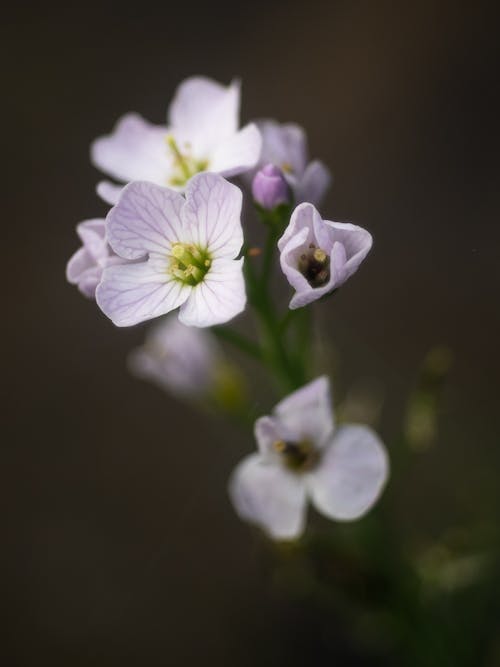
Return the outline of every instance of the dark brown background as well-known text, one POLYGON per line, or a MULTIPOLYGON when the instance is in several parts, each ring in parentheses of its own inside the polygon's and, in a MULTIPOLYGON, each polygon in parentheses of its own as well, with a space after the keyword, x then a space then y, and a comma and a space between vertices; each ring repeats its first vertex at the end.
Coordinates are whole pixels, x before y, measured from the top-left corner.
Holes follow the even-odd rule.
POLYGON ((2 566, 2 665, 255 665, 364 664, 330 620, 313 618, 271 580, 262 562, 263 544, 233 513, 224 491, 229 470, 254 444, 220 422, 213 422, 129 376, 123 363, 128 350, 142 339, 142 329, 117 330, 64 280, 64 264, 77 246, 74 224, 106 211, 92 190, 99 176, 88 162, 88 145, 126 111, 135 110, 160 123, 173 90, 185 76, 202 73, 227 83, 235 74, 243 79, 243 120, 264 116, 297 121, 308 129, 312 154, 331 165, 336 181, 323 210, 327 218, 360 222, 374 233, 375 249, 359 274, 322 312, 325 336, 332 336, 340 359, 337 398, 360 377, 377 378, 388 394, 381 431, 389 447, 398 427, 402 404, 424 354, 436 342, 450 346, 455 358, 439 445, 416 464, 411 483, 400 490, 397 509, 402 530, 410 521, 415 535, 437 533, 453 521, 498 521, 500 321, 499 315, 498 118, 498 25, 493 3, 427 2, 314 2, 170 4, 124 3, 59 7, 42 3, 13 3, 3 15, 3 101, 4 233, 4 373, 6 426, 1 450, 2 566))

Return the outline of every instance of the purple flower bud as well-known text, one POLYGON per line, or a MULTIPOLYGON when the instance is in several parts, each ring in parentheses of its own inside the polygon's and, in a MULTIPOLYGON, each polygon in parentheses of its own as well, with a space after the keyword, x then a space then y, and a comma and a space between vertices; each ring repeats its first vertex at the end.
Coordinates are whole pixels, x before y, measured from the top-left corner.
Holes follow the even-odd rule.
POLYGON ((267 210, 272 210, 281 204, 287 203, 290 201, 288 185, 280 168, 272 164, 267 164, 256 173, 252 183, 252 192, 255 202, 263 208, 267 210))

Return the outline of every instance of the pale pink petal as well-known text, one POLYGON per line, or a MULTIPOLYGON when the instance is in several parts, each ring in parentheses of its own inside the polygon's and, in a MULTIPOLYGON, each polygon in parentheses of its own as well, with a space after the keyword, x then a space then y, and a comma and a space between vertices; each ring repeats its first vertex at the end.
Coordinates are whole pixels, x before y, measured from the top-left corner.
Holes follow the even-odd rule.
POLYGON ((242 519, 258 525, 272 538, 285 540, 294 539, 300 536, 304 529, 306 509, 306 497, 305 486, 301 477, 289 472, 280 466, 265 462, 259 454, 253 454, 244 459, 234 470, 229 483, 229 494, 236 511, 242 519))
POLYGON ((123 185, 116 185, 108 181, 100 181, 96 187, 96 191, 99 197, 106 203, 112 206, 116 204, 118 201, 123 189, 123 185))
POLYGON ((95 262, 103 261, 109 254, 108 244, 106 238, 105 219, 93 219, 82 222, 77 225, 77 233, 81 240, 83 245, 95 262))
POLYGON ((212 265, 201 283, 193 287, 188 299, 180 308, 179 319, 184 325, 191 326, 207 327, 227 322, 244 310, 246 303, 245 285, 242 271, 243 265, 243 260, 216 259, 212 261, 212 265))
POLYGON ((95 140, 91 147, 91 159, 94 165, 117 180, 127 182, 133 180, 146 180, 161 184, 166 184, 168 168, 167 147, 165 141, 168 128, 151 124, 136 113, 128 113, 120 119, 110 135, 103 136, 95 140))
POLYGON ((368 427, 357 425, 346 425, 337 431, 331 443, 324 451, 320 464, 316 470, 308 475, 308 488, 313 503, 318 510, 329 518, 340 520, 350 520, 358 518, 363 515, 372 507, 379 497, 388 477, 389 468, 387 455, 384 446, 376 434, 368 427))
POLYGON ((328 376, 321 376, 297 390, 278 403, 273 412, 277 419, 295 436, 293 441, 308 440, 318 448, 323 447, 333 432, 334 424, 332 408, 332 401, 328 376))
POLYGON ((239 252, 243 243, 243 233, 240 219, 242 203, 242 194, 239 188, 231 184, 219 175, 208 173, 195 175, 190 181, 186 191, 186 202, 183 213, 184 219, 190 227, 193 241, 202 247, 207 249, 213 258, 235 258, 239 252))
POLYGON ((109 243, 115 252, 124 258, 132 260, 141 258, 152 252, 167 254, 170 250, 172 244, 182 239, 183 224, 180 215, 180 211, 184 204, 184 199, 180 194, 169 189, 147 182, 136 181, 126 185, 118 202, 109 212, 107 218, 107 230, 109 243))
POLYGON ((159 272, 158 260, 148 262, 110 266, 104 270, 102 281, 96 290, 96 301, 104 313, 118 326, 130 326, 162 315, 178 307, 188 298, 192 288, 170 277, 166 271, 159 272))
POLYGON ((237 131, 239 120, 240 86, 238 82, 234 82, 229 86, 225 86, 205 77, 191 77, 182 82, 177 89, 169 109, 169 122, 176 140, 181 144, 186 141, 191 144, 195 155, 199 158, 206 157, 212 147, 231 136, 237 131))
POLYGON ((288 175, 300 177, 305 170, 307 157, 307 139, 303 128, 293 123, 287 123, 281 124, 273 120, 258 120, 257 124, 262 136, 262 150, 259 164, 271 163, 279 167, 288 175))
POLYGON ((242 173, 254 167, 258 162, 261 150, 261 137, 258 129, 255 124, 249 124, 233 135, 224 139, 216 145, 210 159, 209 167, 210 171, 217 172, 222 174, 227 177, 242 173))
POLYGON ((332 181, 331 173, 328 169, 321 161, 316 160, 309 163, 295 189, 296 202, 310 202, 317 206, 321 203, 327 190, 330 186, 332 181))

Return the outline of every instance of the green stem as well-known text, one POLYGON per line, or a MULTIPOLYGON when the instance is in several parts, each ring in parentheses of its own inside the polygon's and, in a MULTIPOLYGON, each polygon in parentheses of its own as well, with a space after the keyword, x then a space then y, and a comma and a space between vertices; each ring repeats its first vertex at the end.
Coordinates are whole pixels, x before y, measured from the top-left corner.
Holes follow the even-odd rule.
POLYGON ((214 327, 212 330, 215 335, 220 339, 228 342, 239 349, 262 362, 262 352, 259 345, 248 339, 232 329, 221 327, 214 327))

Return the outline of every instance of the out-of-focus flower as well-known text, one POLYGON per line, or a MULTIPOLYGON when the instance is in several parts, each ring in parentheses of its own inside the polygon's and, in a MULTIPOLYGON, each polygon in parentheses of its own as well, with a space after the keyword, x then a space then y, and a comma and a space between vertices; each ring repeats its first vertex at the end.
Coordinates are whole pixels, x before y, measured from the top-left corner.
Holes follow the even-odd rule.
POLYGON ((77 233, 82 243, 82 247, 77 250, 67 263, 66 272, 67 281, 78 286, 79 291, 89 298, 94 298, 96 289, 101 279, 104 268, 112 264, 122 263, 126 261, 114 254, 107 242, 105 234, 105 219, 91 219, 77 225, 77 233))
POLYGON ((222 353, 214 336, 204 329, 183 326, 176 317, 171 315, 153 326, 148 333, 144 345, 131 352, 129 359, 129 367, 136 376, 149 380, 171 393, 188 398, 200 398, 207 395, 215 383, 217 366, 222 362, 222 353))
POLYGON ((183 326, 175 315, 170 315, 152 326, 143 345, 135 350, 129 355, 128 364, 132 373, 138 377, 152 382, 169 393, 184 399, 206 403, 230 413, 238 413, 244 407, 246 395, 244 381, 237 369, 226 358, 216 338, 209 330, 183 326))
POLYGON ((241 518, 258 525, 270 536, 277 539, 293 539, 299 537, 304 530, 308 498, 318 511, 329 518, 343 521, 357 519, 366 513, 377 500, 388 477, 388 460, 384 446, 372 430, 362 425, 346 425, 334 430, 329 381, 323 376, 294 392, 276 406, 271 416, 258 419, 255 426, 255 435, 260 452, 247 457, 237 466, 230 479, 229 492, 236 510, 241 518))
POLYGON ((291 123, 281 124, 273 120, 261 120, 256 122, 262 137, 262 148, 258 166, 263 166, 270 163, 280 168, 292 190, 296 204, 307 201, 316 205, 320 204, 331 182, 331 175, 327 167, 320 161, 316 160, 309 162, 306 132, 298 125, 291 123))
POLYGON ((162 315, 180 306, 179 319, 184 325, 205 327, 227 322, 243 310, 246 302, 245 287, 242 273, 243 259, 235 260, 244 241, 240 219, 242 200, 241 191, 218 175, 205 173, 192 178, 186 191, 186 199, 175 191, 146 182, 132 182, 125 187, 117 205, 111 209, 107 217, 107 234, 110 245, 119 256, 138 263, 110 267, 105 270, 96 294, 97 303, 106 315, 118 326, 128 326, 162 315))
POLYGON ((258 171, 255 176, 252 183, 252 194, 255 202, 261 206, 265 210, 271 211, 278 206, 289 202, 290 198, 289 187, 280 168, 272 164, 267 164, 258 171))
POLYGON ((362 228, 349 223, 342 223, 323 220, 313 205, 309 203, 303 203, 294 210, 287 228, 278 242, 281 267, 290 285, 296 290, 289 305, 291 310, 304 306, 341 286, 349 277, 355 273, 372 246, 372 237, 369 232, 362 228))
MULTIPOLYGON (((228 177, 241 173, 255 166, 261 150, 261 136, 255 124, 249 124, 239 131, 240 83, 235 81, 227 87, 205 77, 193 77, 187 79, 178 87, 168 111, 168 126, 153 125, 134 112, 127 114, 120 119, 111 134, 99 138, 92 143, 91 156, 94 165, 117 180, 123 182, 144 180, 179 190, 184 190, 191 177, 197 173, 204 171, 216 172, 228 177)), ((117 200, 116 186, 105 183, 98 184, 98 193, 109 203, 114 204, 117 200)))

